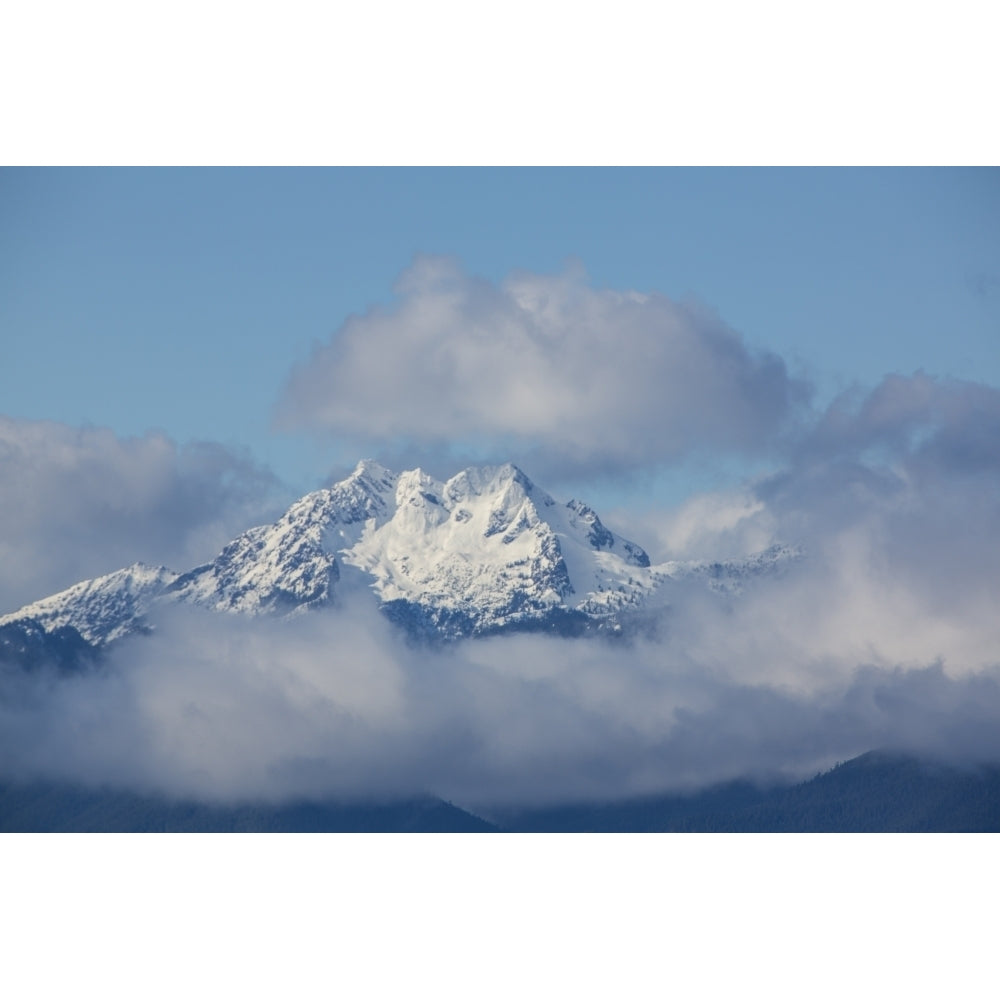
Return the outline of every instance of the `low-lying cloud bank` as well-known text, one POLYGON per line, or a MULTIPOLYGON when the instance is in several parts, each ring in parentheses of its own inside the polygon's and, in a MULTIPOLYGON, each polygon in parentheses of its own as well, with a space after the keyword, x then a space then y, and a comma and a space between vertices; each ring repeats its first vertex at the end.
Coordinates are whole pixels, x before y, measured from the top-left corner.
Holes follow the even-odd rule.
POLYGON ((220 801, 328 796, 389 798, 428 792, 471 807, 615 798, 700 786, 747 775, 767 779, 803 777, 874 747, 894 748, 959 761, 1000 760, 1000 670, 994 627, 960 615, 923 624, 896 600, 872 606, 879 627, 851 618, 866 596, 828 593, 829 576, 806 563, 784 579, 765 582, 734 603, 709 593, 693 593, 673 607, 659 636, 629 643, 521 635, 469 641, 440 650, 410 646, 361 595, 346 606, 288 621, 244 620, 177 607, 161 620, 155 638, 136 637, 119 646, 105 670, 68 678, 7 671, 0 679, 0 777, 61 779, 220 801))

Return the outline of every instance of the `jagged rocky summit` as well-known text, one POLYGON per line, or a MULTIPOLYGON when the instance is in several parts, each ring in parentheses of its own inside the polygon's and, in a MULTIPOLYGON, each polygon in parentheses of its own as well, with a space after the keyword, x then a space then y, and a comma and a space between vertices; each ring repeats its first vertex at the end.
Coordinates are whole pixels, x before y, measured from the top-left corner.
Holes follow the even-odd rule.
POLYGON ((342 591, 370 589, 384 613, 414 636, 452 638, 528 629, 570 633, 619 631, 632 615, 661 604, 670 585, 692 580, 723 592, 738 592, 747 579, 775 571, 797 553, 780 545, 747 559, 723 563, 673 562, 653 567, 643 548, 608 530, 594 511, 576 500, 559 503, 512 464, 471 468, 441 483, 417 469, 397 474, 367 459, 345 480, 299 499, 273 524, 251 528, 235 539, 211 562, 182 574, 140 563, 70 588, 0 618, 0 629, 37 636, 38 629, 66 644, 74 630, 89 645, 97 648, 147 626, 147 617, 158 604, 178 602, 234 614, 290 616, 335 604, 342 591))

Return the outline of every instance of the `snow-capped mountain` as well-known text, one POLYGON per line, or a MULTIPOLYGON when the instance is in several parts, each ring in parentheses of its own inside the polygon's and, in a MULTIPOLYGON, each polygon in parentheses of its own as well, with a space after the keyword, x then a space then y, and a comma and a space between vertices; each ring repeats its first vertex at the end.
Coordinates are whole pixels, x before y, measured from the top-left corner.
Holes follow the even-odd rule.
POLYGON ((0 618, 0 626, 29 618, 48 633, 67 626, 75 629, 89 644, 99 646, 133 631, 153 602, 178 575, 163 567, 148 567, 140 562, 128 567, 95 579, 79 583, 62 592, 29 605, 14 614, 0 618))
POLYGON ((303 610, 331 601, 339 574, 338 552, 356 543, 367 526, 377 530, 394 514, 397 477, 376 463, 363 460, 348 479, 330 488, 312 492, 293 504, 275 524, 250 528, 227 546, 214 561, 182 575, 168 588, 171 598, 197 604, 216 610, 250 613, 303 610))
POLYGON ((385 613, 414 634, 441 637, 481 635, 511 629, 618 630, 631 613, 662 602, 663 594, 685 580, 727 593, 737 593, 745 580, 771 572, 796 554, 780 546, 752 558, 724 563, 672 562, 653 567, 642 548, 607 529, 593 510, 578 501, 559 503, 512 464, 469 469, 442 483, 418 469, 396 474, 371 461, 362 461, 346 480, 304 496, 273 524, 251 528, 225 547, 215 560, 183 574, 138 564, 71 588, 0 618, 0 625, 28 621, 47 631, 75 628, 88 643, 97 647, 145 626, 145 616, 159 603, 182 602, 228 613, 293 615, 332 604, 346 589, 369 589, 385 613))
POLYGON ((669 561, 656 566, 656 573, 673 581, 703 580, 711 591, 721 594, 739 596, 749 582, 778 574, 802 554, 798 547, 784 544, 775 544, 760 552, 754 553, 742 559, 719 561, 692 560, 688 561, 669 561))
POLYGON ((476 634, 545 623, 549 618, 587 620, 607 618, 627 605, 638 605, 653 582, 644 550, 607 530, 593 511, 573 501, 563 506, 529 480, 517 467, 509 465, 466 470, 442 484, 416 469, 398 476, 392 516, 382 524, 372 523, 342 555, 343 562, 374 581, 371 586, 388 612, 414 629, 450 635, 476 634))

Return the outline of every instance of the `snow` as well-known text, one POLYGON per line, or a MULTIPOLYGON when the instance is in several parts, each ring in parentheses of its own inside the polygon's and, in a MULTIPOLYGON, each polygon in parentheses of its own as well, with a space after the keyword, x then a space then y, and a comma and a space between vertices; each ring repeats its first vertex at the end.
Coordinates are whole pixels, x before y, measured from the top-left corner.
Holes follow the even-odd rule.
POLYGON ((0 625, 31 618, 48 631, 67 625, 76 628, 85 640, 96 645, 108 642, 134 631, 153 602, 179 575, 164 567, 149 567, 141 562, 93 580, 81 582, 61 592, 29 605, 12 614, 0 617, 0 625))
POLYGON ((141 626, 144 615, 156 601, 179 601, 233 614, 293 614, 330 604, 341 590, 356 587, 370 588, 384 607, 408 607, 444 635, 476 634, 544 620, 553 613, 574 613, 615 626, 619 616, 649 605, 659 605, 676 584, 689 583, 736 595, 748 579, 772 572, 799 553, 781 546, 748 558, 725 563, 671 562, 652 567, 641 547, 608 530, 593 510, 576 500, 560 504, 512 464, 468 468, 442 484, 418 468, 397 474, 367 459, 344 481, 301 497, 273 524, 251 528, 225 547, 215 560, 182 575, 139 564, 76 586, 1 618, 0 624, 32 617, 47 629, 73 624, 89 642, 104 644, 141 626))

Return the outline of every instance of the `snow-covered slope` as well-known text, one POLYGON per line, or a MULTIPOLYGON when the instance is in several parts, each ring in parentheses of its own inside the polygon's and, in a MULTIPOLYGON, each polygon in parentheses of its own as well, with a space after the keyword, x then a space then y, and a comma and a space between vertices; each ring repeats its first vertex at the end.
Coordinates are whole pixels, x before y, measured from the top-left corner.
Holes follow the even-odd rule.
POLYGON ((670 561, 653 567, 657 575, 674 581, 703 580, 711 590, 721 594, 740 595, 749 582, 776 575, 800 557, 803 553, 799 547, 781 544, 777 544, 741 559, 721 561, 670 561))
POLYGON ((441 484, 417 469, 398 476, 393 515, 381 523, 370 523, 356 543, 343 551, 342 560, 373 579, 372 589, 397 618, 405 610, 411 624, 446 634, 477 634, 515 626, 542 625, 553 615, 579 614, 594 619, 607 618, 628 605, 638 605, 653 583, 646 554, 638 546, 606 530, 593 510, 572 501, 563 506, 534 484, 515 465, 469 469, 441 484))
POLYGON ((0 624, 30 619, 49 631, 66 625, 77 629, 88 642, 99 646, 143 626, 144 617, 157 602, 185 602, 223 613, 293 615, 331 603, 343 592, 355 587, 373 592, 384 612, 415 634, 454 637, 525 628, 567 631, 615 629, 641 608, 659 606, 683 582, 736 594, 747 579, 769 573, 795 555, 794 551, 777 547, 755 557, 726 563, 667 563, 653 567, 641 547, 607 530, 593 510, 576 500, 560 504, 512 464, 468 469, 442 483, 418 469, 396 474, 371 461, 363 461, 345 481, 302 497, 276 523, 249 529, 229 544, 213 561, 181 575, 140 564, 76 586, 1 618, 0 624))
POLYGON ((380 524, 389 514, 397 477, 375 462, 361 462, 349 478, 331 488, 314 491, 293 504, 275 524, 252 528, 230 543, 215 560, 180 577, 168 591, 173 599, 198 604, 215 610, 250 613, 303 610, 330 601, 339 572, 336 551, 356 541, 367 523, 380 524))
POLYGON ((27 619, 34 621, 49 633, 66 625, 75 628, 88 643, 99 646, 137 629, 151 605, 176 578, 177 574, 163 567, 150 567, 140 562, 131 566, 92 580, 81 582, 61 592, 29 605, 12 614, 0 617, 0 625, 27 619))

